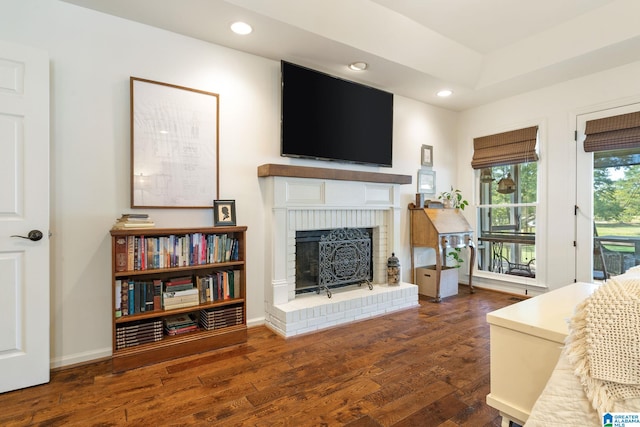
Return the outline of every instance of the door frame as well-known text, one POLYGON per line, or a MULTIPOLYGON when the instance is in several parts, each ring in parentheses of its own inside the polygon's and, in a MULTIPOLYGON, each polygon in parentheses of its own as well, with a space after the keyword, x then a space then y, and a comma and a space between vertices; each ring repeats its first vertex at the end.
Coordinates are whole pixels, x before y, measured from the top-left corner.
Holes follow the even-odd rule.
POLYGON ((583 146, 585 138, 585 126, 587 121, 633 112, 640 111, 640 99, 635 99, 613 105, 602 106, 601 108, 595 108, 588 112, 580 113, 575 115, 576 154, 576 176, 575 243, 576 253, 575 276, 577 282, 593 282, 593 220, 593 153, 584 152, 583 146))

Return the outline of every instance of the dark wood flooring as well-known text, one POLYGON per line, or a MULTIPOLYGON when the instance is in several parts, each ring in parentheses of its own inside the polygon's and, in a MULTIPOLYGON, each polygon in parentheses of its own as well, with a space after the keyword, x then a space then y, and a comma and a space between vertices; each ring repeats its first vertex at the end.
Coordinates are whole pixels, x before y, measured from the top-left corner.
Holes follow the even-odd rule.
POLYGON ((300 337, 284 339, 264 327, 249 328, 248 343, 112 375, 109 361, 105 361, 54 371, 50 383, 22 390, 0 394, 0 426, 91 426, 128 425, 145 426, 168 425, 261 426, 347 426, 351 427, 380 426, 500 426, 500 418, 496 410, 486 405, 485 398, 489 391, 489 330, 485 316, 488 312, 516 302, 513 296, 479 289, 472 295, 461 285, 459 295, 444 299, 439 305, 421 298, 420 307, 300 337))

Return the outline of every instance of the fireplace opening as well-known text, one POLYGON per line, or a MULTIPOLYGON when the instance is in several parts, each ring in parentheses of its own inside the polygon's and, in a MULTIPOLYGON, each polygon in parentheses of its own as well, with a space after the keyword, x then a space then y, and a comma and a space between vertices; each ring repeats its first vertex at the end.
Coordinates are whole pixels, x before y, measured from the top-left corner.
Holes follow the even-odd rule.
POLYGON ((372 238, 373 234, 373 228, 341 228, 335 229, 296 231, 295 295, 310 292, 320 293, 323 289, 327 291, 327 295, 331 297, 330 289, 357 284, 368 283, 370 289, 373 278, 372 238))

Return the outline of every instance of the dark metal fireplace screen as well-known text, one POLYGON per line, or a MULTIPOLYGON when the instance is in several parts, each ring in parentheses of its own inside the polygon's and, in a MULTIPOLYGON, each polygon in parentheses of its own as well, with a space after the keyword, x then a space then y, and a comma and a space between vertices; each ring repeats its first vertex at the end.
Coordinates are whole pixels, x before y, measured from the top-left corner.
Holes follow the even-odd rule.
POLYGON ((357 228, 341 228, 332 230, 328 234, 321 237, 319 244, 319 260, 318 285, 317 294, 324 290, 331 299, 331 288, 343 285, 368 283, 369 289, 373 289, 371 282, 371 238, 366 232, 357 228))

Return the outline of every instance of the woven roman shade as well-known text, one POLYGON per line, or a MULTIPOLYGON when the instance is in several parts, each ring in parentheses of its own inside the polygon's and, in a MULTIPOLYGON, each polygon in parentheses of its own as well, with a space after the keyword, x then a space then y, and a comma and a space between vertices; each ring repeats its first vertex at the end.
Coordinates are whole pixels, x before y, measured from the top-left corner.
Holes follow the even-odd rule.
POLYGON ((538 126, 533 127, 527 128, 476 138, 474 138, 474 152, 471 164, 474 169, 479 169, 497 166, 509 165, 529 162, 539 160, 535 150, 536 146, 537 134, 538 126))
POLYGON ((594 120, 587 121, 585 130, 586 138, 584 142, 584 152, 592 152, 634 148, 640 148, 640 112, 635 112, 626 114, 594 120))

